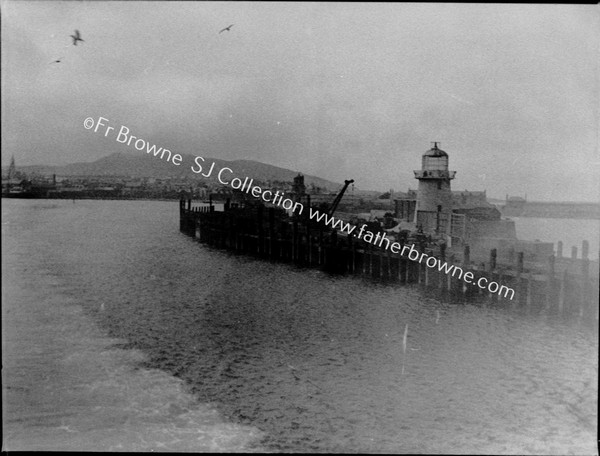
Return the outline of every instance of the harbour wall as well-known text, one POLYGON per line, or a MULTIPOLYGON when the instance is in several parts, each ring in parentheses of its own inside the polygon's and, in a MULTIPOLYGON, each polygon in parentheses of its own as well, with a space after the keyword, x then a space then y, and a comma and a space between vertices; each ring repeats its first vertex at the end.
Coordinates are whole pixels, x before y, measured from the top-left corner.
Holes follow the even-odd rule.
POLYGON ((523 252, 516 252, 513 265, 498 261, 497 249, 490 249, 488 262, 471 262, 469 245, 463 246, 461 252, 447 250, 442 246, 428 244, 425 239, 399 239, 402 245, 412 242, 419 251, 474 274, 474 282, 483 277, 489 282, 496 282, 514 290, 514 296, 503 297, 474 285, 469 285, 457 276, 434 269, 407 257, 356 239, 352 236, 340 236, 337 232, 304 217, 288 217, 281 211, 260 205, 252 208, 238 208, 226 203, 223 211, 214 211, 214 205, 193 205, 191 200, 180 200, 180 230, 204 244, 268 260, 291 263, 300 267, 317 268, 336 274, 349 274, 371 278, 380 282, 404 284, 416 283, 438 294, 441 298, 460 302, 476 296, 492 301, 521 306, 536 313, 550 313, 598 320, 598 262, 591 262, 584 251, 581 259, 557 258, 551 254, 546 264, 526 263, 523 252))

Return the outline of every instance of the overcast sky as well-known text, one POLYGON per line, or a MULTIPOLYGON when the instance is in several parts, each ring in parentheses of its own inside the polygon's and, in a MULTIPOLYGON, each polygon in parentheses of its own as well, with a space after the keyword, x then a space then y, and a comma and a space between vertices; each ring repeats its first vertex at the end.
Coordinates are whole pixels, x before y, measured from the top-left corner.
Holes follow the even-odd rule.
POLYGON ((458 171, 452 189, 487 190, 488 196, 525 195, 531 200, 599 200, 600 159, 598 154, 600 30, 599 10, 597 5, 508 5, 359 3, 185 2, 31 2, 3 0, 2 9, 2 164, 6 167, 13 153, 18 165, 93 161, 114 152, 143 153, 83 128, 86 116, 109 118, 111 125, 128 127, 134 135, 177 152, 227 159, 256 160, 337 181, 354 178, 358 188, 379 190, 417 188, 412 170, 420 168, 420 157, 435 140, 449 153, 451 169, 458 171), (85 42, 73 47, 69 36, 77 28, 85 42), (232 23, 231 31, 218 32, 232 23), (60 64, 49 63, 64 56, 60 64))

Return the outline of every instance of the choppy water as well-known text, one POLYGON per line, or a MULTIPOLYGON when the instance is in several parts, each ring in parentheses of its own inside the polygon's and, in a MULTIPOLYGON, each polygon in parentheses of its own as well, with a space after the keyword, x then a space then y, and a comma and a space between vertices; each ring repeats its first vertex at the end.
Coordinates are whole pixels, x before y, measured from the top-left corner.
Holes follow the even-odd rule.
POLYGON ((416 286, 386 286, 346 277, 331 277, 317 271, 269 263, 206 248, 178 232, 178 203, 114 201, 3 201, 3 344, 4 449, 178 450, 191 451, 270 451, 432 453, 597 454, 597 331, 584 323, 525 313, 505 305, 444 303, 422 293, 416 286), (408 324, 406 351, 402 339, 408 324))

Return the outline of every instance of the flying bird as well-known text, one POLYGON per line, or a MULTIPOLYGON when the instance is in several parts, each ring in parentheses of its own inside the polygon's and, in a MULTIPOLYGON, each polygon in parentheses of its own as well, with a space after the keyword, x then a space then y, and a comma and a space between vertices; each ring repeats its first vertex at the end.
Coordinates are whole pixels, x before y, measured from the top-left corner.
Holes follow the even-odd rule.
POLYGON ((234 24, 229 25, 228 27, 226 27, 219 31, 219 34, 223 32, 224 31, 230 31, 234 24))
POLYGON ((75 30, 75 35, 71 35, 69 36, 73 38, 73 45, 77 46, 77 41, 81 41, 84 42, 84 40, 80 38, 80 32, 77 30, 75 30))
POLYGON ((56 63, 61 63, 61 60, 65 57, 60 57, 60 58, 49 63, 49 64, 56 63))

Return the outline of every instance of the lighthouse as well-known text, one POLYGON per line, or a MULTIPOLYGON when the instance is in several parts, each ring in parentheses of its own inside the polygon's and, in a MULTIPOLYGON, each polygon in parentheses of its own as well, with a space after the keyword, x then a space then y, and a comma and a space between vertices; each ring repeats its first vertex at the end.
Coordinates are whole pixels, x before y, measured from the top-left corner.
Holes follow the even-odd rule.
POLYGON ((433 147, 422 155, 422 169, 413 171, 418 182, 417 202, 415 214, 415 221, 418 227, 422 228, 424 232, 434 234, 449 234, 452 209, 452 195, 450 182, 455 176, 456 172, 448 170, 449 155, 438 147, 439 142, 433 142, 433 147))

